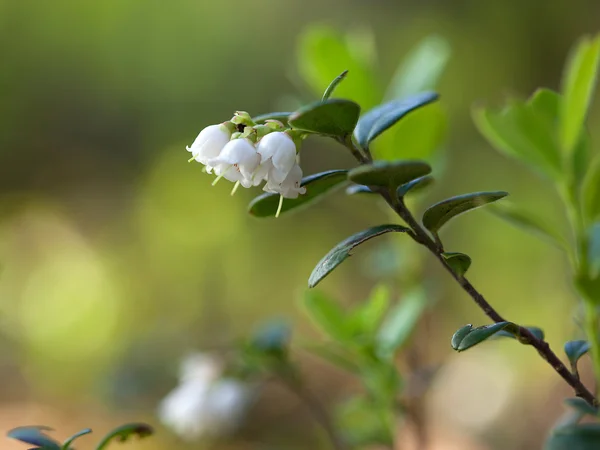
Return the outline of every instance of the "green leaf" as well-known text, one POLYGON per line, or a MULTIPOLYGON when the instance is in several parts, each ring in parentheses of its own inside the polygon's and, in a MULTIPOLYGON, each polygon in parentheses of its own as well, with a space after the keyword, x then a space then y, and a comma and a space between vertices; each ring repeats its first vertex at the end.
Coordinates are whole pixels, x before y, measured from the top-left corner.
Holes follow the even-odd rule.
POLYGON ((563 75, 562 89, 563 101, 560 113, 560 141, 564 153, 571 154, 580 137, 594 91, 600 57, 600 34, 593 38, 587 36, 581 39, 572 50, 563 75))
POLYGON ((522 210, 510 203, 503 202, 498 204, 490 205, 488 211, 513 225, 541 238, 551 244, 564 251, 568 250, 568 245, 565 239, 558 230, 555 229, 552 222, 545 221, 533 215, 530 211, 522 210))
POLYGON ((493 192, 479 192, 466 194, 449 198, 433 205, 428 208, 423 215, 422 221, 424 226, 433 233, 437 233, 440 228, 451 219, 456 216, 463 213, 496 201, 508 195, 508 193, 501 191, 493 192))
POLYGON ((452 345, 453 349, 459 352, 466 350, 486 340, 499 331, 507 328, 514 327, 514 324, 507 322, 499 322, 497 323, 476 328, 469 325, 458 330, 452 337, 452 345))
POLYGON ((337 408, 336 415, 338 426, 346 442, 353 448, 368 448, 382 446, 386 448, 393 448, 394 436, 388 425, 389 421, 385 420, 385 415, 389 413, 370 396, 365 396, 355 397, 343 403, 337 408))
MULTIPOLYGON (((321 25, 313 25, 304 30, 298 42, 297 61, 299 72, 302 79, 312 90, 317 96, 342 70, 348 70, 351 76, 336 88, 336 95, 342 98, 348 98, 367 108, 376 104, 383 97, 374 68, 374 48, 369 48, 365 51, 353 41, 351 35, 345 36, 330 27, 321 25)), ((362 36, 360 43, 364 43, 369 41, 362 36)))
POLYGON ((590 345, 588 341, 584 340, 575 340, 566 342, 564 346, 564 351, 568 358, 572 368, 576 368, 577 366, 578 360, 590 350, 590 345))
POLYGON ((144 423, 129 423, 116 428, 109 432, 97 446, 95 450, 103 450, 111 441, 115 440, 119 442, 124 442, 133 436, 138 436, 139 438, 143 438, 152 435, 154 432, 153 428, 149 425, 144 423))
POLYGON ((293 114, 292 112, 272 112, 257 116, 252 118, 253 121, 257 123, 263 123, 269 120, 277 120, 281 122, 285 125, 289 124, 288 123, 289 116, 293 114))
POLYGON ((293 128, 303 131, 336 137, 343 137, 351 134, 357 123, 360 113, 360 106, 356 103, 352 101, 343 99, 327 99, 329 100, 315 102, 305 106, 290 115, 288 121, 293 128))
POLYGON ((427 306, 427 299, 423 289, 416 289, 409 292, 390 310, 381 327, 377 336, 377 348, 380 355, 384 357, 390 357, 406 343, 427 306))
POLYGON ((594 161, 585 176, 582 186, 582 196, 583 210, 587 219, 593 221, 600 218, 600 155, 594 161))
MULTIPOLYGON (((533 326, 529 327, 525 327, 539 340, 544 340, 545 334, 543 330, 538 327, 533 326)), ((494 337, 506 337, 516 339, 518 340, 518 338, 513 331, 501 330, 494 335, 494 337)))
POLYGON ((318 291, 306 291, 304 297, 304 306, 309 316, 318 327, 331 338, 337 341, 346 341, 352 337, 351 332, 347 324, 346 317, 344 312, 337 303, 331 300, 324 294, 318 291))
POLYGON ((390 162, 384 161, 376 161, 372 163, 359 166, 353 169, 348 172, 348 178, 355 183, 370 186, 378 186, 390 188, 395 188, 428 174, 431 172, 431 167, 424 161, 394 161, 390 162))
POLYGON ((362 334, 373 334, 379 325, 388 308, 391 294, 389 287, 382 283, 376 286, 371 292, 368 299, 361 305, 353 311, 351 318, 356 332, 362 334))
POLYGON ((363 148, 368 148, 370 142, 409 113, 438 99, 438 94, 433 92, 425 92, 402 99, 393 100, 370 110, 361 117, 355 129, 355 136, 359 145, 363 148))
POLYGON ((329 85, 325 91, 322 97, 323 102, 324 101, 328 99, 329 99, 332 94, 341 81, 343 81, 346 77, 348 73, 348 70, 344 70, 341 74, 336 77, 329 85))
POLYGON ((431 35, 422 40, 403 60, 397 69, 390 84, 386 98, 400 98, 423 91, 434 89, 446 66, 450 56, 451 52, 450 46, 447 41, 439 36, 431 35))
POLYGON ((585 415, 589 415, 596 416, 598 415, 598 408, 594 407, 588 403, 584 399, 577 397, 573 398, 564 399, 564 403, 575 410, 585 415))
POLYGON ((590 268, 590 275, 594 278, 600 277, 600 220, 590 226, 589 237, 588 261, 590 268))
POLYGON ((405 232, 409 230, 406 227, 394 224, 387 224, 373 227, 362 231, 344 240, 334 247, 331 251, 326 254, 316 266, 310 276, 308 284, 310 288, 315 286, 330 273, 347 258, 351 255, 351 251, 357 246, 368 240, 380 235, 391 232, 405 232))
MULTIPOLYGON (((306 187, 306 193, 297 197, 296 199, 284 199, 281 213, 295 209, 302 206, 306 206, 316 200, 323 197, 327 193, 332 192, 347 181, 347 170, 332 170, 325 172, 311 175, 302 179, 301 186, 306 187)), ((248 208, 250 214, 258 218, 275 217, 280 198, 279 194, 265 193, 253 199, 248 208)))
POLYGON ((561 427, 554 430, 545 445, 544 450, 597 450, 600 446, 600 424, 596 423, 587 423, 561 427))
POLYGON ((410 192, 415 192, 429 186, 434 182, 434 178, 432 176, 426 175, 413 180, 398 187, 396 193, 398 198, 402 198, 410 192))
POLYGON ((372 191, 368 186, 357 184, 352 184, 346 188, 346 194, 348 195, 365 194, 376 194, 376 192, 372 191))
POLYGON ((52 431, 52 428, 44 426, 22 426, 10 430, 7 434, 8 437, 35 446, 35 448, 42 448, 46 450, 61 450, 61 444, 57 441, 51 438, 44 433, 44 431, 52 431))
POLYGON ((441 254, 448 265, 452 269, 454 273, 461 277, 466 273, 469 268, 471 264, 471 258, 467 255, 462 253, 454 252, 446 252, 441 254))
POLYGON ((87 428, 80 431, 76 433, 67 439, 66 439, 62 445, 62 450, 69 450, 71 444, 78 438, 84 435, 92 433, 91 429, 87 428))
POLYGON ((338 345, 335 346, 330 343, 324 344, 313 344, 305 346, 306 350, 312 353, 333 365, 334 365, 343 370, 357 374, 360 370, 358 365, 353 361, 350 355, 346 354, 345 349, 338 345))

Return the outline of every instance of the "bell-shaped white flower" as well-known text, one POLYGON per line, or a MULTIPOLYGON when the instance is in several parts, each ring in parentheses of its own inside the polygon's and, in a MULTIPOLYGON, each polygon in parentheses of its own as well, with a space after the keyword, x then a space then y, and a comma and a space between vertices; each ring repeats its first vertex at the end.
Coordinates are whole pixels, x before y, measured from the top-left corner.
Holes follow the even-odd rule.
POLYGON ((220 178, 222 177, 233 182, 238 182, 245 187, 249 187, 253 185, 255 172, 259 165, 260 161, 260 157, 251 141, 245 138, 240 138, 229 141, 222 150, 219 156, 208 161, 207 166, 211 167, 216 175, 220 178))
POLYGON ((222 365, 212 356, 199 354, 187 358, 182 364, 180 379, 180 384, 164 398, 159 407, 158 414, 163 423, 174 430, 181 438, 188 440, 194 440, 206 437, 218 437, 232 433, 240 424, 254 396, 250 385, 232 378, 219 379, 223 369, 222 365))
POLYGON ((296 163, 296 146, 290 136, 283 132, 272 132, 263 137, 258 143, 257 150, 261 157, 261 162, 256 175, 259 180, 265 179, 273 183, 279 184, 284 181, 296 163))
MULTIPOLYGON (((192 153, 192 158, 205 165, 211 160, 219 156, 221 152, 229 141, 231 136, 230 130, 225 125, 222 124, 218 125, 211 125, 203 129, 199 134, 191 146, 185 148, 192 153)), ((210 171, 209 166, 206 171, 210 171)))
POLYGON ((280 183, 276 183, 275 181, 269 179, 263 189, 267 192, 276 193, 280 194, 284 198, 296 199, 298 195, 306 193, 306 187, 301 187, 301 182, 303 174, 301 167, 296 163, 295 163, 284 180, 280 183))

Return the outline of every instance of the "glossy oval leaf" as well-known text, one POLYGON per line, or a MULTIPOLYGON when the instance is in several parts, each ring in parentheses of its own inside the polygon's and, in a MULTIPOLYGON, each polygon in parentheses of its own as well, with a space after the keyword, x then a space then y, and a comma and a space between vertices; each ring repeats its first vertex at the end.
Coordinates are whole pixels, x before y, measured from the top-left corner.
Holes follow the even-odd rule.
POLYGON ((443 252, 442 256, 448 265, 452 269, 454 273, 461 277, 466 273, 469 268, 471 264, 471 258, 467 255, 462 253, 454 252, 443 252))
MULTIPOLYGON (((528 330, 539 340, 545 340, 545 333, 541 328, 533 326, 528 327, 524 327, 528 330)), ((504 330, 499 330, 493 337, 506 337, 516 339, 520 339, 515 334, 515 332, 504 330)))
POLYGON ((80 431, 76 433, 70 437, 66 439, 62 445, 62 449, 65 450, 69 450, 70 447, 73 442, 78 438, 85 435, 92 433, 92 429, 88 428, 80 431))
POLYGON ((348 73, 348 70, 345 70, 333 80, 326 89, 322 97, 322 101, 329 99, 339 84, 341 82, 345 79, 348 73))
MULTIPOLYGON (((281 214, 299 207, 306 206, 343 185, 347 180, 347 170, 333 170, 308 176, 302 179, 301 186, 306 187, 306 193, 297 197, 296 199, 284 199, 281 214)), ((248 208, 249 213, 257 218, 275 217, 278 207, 280 195, 271 193, 265 193, 253 199, 248 208)))
POLYGON ((587 415, 598 416, 598 408, 595 407, 586 402, 585 400, 579 397, 573 397, 575 398, 570 398, 563 400, 566 405, 582 414, 587 415))
POLYGON ((8 437, 34 446, 37 448, 41 448, 49 450, 61 450, 61 444, 44 433, 46 431, 52 431, 52 428, 44 426, 22 426, 10 430, 7 434, 8 437))
POLYGON ((567 154, 572 153, 580 137, 595 88, 600 56, 600 34, 592 38, 588 36, 581 39, 572 50, 563 75, 562 87, 563 101, 560 113, 560 138, 563 151, 567 154))
POLYGON ((534 215, 529 211, 521 209, 510 203, 502 203, 491 205, 487 210, 498 217, 517 227, 522 229, 540 238, 562 250, 567 252, 568 245, 565 239, 558 230, 555 229, 552 222, 542 220, 534 215))
POLYGON ((477 208, 496 201, 508 195, 508 192, 498 191, 492 192, 479 192, 466 194, 450 198, 437 203, 429 207, 423 215, 422 221, 424 226, 433 233, 437 233, 440 228, 452 218, 463 213, 477 208))
POLYGON ((596 423, 587 423, 561 427, 554 430, 545 445, 543 450, 596 450, 600 448, 600 424, 596 423))
POLYGON ((507 322, 501 322, 476 328, 473 328, 469 325, 458 330, 454 335, 452 339, 452 345, 453 349, 459 352, 466 350, 486 340, 499 331, 509 327, 514 327, 514 324, 507 322))
POLYGON ((600 156, 598 156, 589 168, 584 178, 582 186, 582 200, 584 213, 589 221, 593 221, 600 218, 600 156))
POLYGON ((304 106, 289 116, 288 123, 295 129, 303 131, 336 137, 343 137, 352 133, 357 123, 360 113, 360 106, 356 103, 352 101, 343 99, 329 99, 325 101, 320 101, 304 106))
POLYGON ((130 438, 136 436, 140 438, 144 438, 153 434, 154 432, 153 428, 149 425, 144 423, 129 423, 116 428, 107 434, 97 446, 95 450, 102 450, 106 447, 113 441, 124 442, 130 438))
POLYGON ((370 186, 378 186, 390 188, 395 188, 428 174, 431 172, 431 167, 424 161, 376 161, 372 163, 359 166, 353 169, 348 172, 348 178, 355 183, 370 186))
POLYGON ((266 113, 252 118, 253 121, 258 124, 266 122, 268 120, 276 120, 281 122, 287 126, 289 117, 289 116, 294 113, 290 112, 273 112, 269 113, 266 113))
POLYGON ((362 231, 344 240, 334 247, 330 252, 326 254, 316 266, 310 276, 308 284, 310 288, 315 286, 345 260, 351 255, 351 251, 359 245, 373 238, 389 232, 405 232, 409 230, 406 227, 394 224, 387 224, 373 227, 362 231))
POLYGON ((348 195, 365 194, 376 194, 376 192, 372 191, 368 186, 357 184, 352 184, 346 188, 346 194, 348 195))
POLYGON ((426 175, 413 180, 409 182, 399 186, 396 192, 398 198, 402 198, 410 192, 411 193, 416 192, 429 186, 434 182, 434 178, 430 175, 426 175))
POLYGON ((368 148, 370 142, 397 122, 403 117, 412 111, 437 100, 439 96, 434 92, 425 92, 407 97, 403 99, 393 100, 387 103, 378 106, 365 113, 359 120, 354 133, 357 141, 362 148, 368 148))
POLYGON ((571 367, 576 368, 578 360, 590 350, 590 345, 588 341, 584 340, 573 340, 565 343, 564 348, 565 353, 567 356, 571 365, 571 367))

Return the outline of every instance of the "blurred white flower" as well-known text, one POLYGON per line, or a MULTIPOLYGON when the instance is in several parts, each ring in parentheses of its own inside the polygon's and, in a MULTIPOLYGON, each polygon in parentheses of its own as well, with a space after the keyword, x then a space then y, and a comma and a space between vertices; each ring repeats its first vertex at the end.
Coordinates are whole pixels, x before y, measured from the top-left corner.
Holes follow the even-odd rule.
POLYGON ((168 394, 160 404, 158 412, 160 420, 182 438, 186 440, 194 440, 204 437, 218 437, 230 434, 237 429, 246 413, 253 397, 252 387, 236 379, 230 378, 220 378, 224 368, 217 359, 209 355, 198 353, 188 357, 181 363, 180 385, 168 394))
MULTIPOLYGON (((229 142, 231 135, 230 130, 223 124, 211 125, 203 129, 199 134, 191 146, 186 148, 192 155, 193 159, 205 165, 212 159, 218 157, 225 146, 229 142)), ((210 169, 208 166, 207 170, 210 174, 210 169)))
POLYGON ((290 136, 283 132, 272 132, 263 137, 259 142, 257 146, 257 151, 261 157, 261 162, 257 172, 256 177, 260 179, 265 179, 274 183, 280 184, 284 181, 296 163, 296 146, 290 136))
POLYGON ((297 198, 299 194, 306 194, 306 188, 300 186, 303 174, 301 167, 297 164, 294 165, 283 182, 279 183, 269 179, 263 189, 267 192, 276 193, 280 194, 284 198, 288 198, 293 199, 297 198))
POLYGON ((229 141, 218 156, 212 159, 207 162, 207 170, 210 174, 209 168, 213 168, 216 175, 233 182, 238 182, 244 187, 248 187, 259 184, 261 180, 255 180, 255 172, 260 162, 260 155, 258 154, 254 145, 251 141, 245 138, 240 138, 229 141))

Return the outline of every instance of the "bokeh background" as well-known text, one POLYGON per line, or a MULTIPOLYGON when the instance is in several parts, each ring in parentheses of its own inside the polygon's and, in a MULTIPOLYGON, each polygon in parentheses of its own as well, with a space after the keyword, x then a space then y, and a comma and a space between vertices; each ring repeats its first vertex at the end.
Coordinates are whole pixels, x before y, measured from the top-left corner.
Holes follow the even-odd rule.
MULTIPOLYGON (((56 428, 60 438, 89 425, 99 434, 125 421, 144 420, 158 427, 157 437, 128 445, 132 448, 204 447, 202 443, 184 443, 158 422, 155 413, 159 400, 175 386, 179 359, 192 349, 223 348, 270 317, 282 317, 294 324, 294 341, 319 337, 297 304, 313 266, 331 246, 349 234, 389 218, 377 202, 335 194, 314 207, 276 220, 254 220, 245 211, 255 192, 242 190, 230 198, 227 182, 211 188, 211 178, 187 160, 185 149, 205 125, 226 120, 238 109, 259 114, 316 98, 299 72, 298 41, 308 26, 325 25, 344 33, 358 30, 377 50, 377 78, 383 87, 406 52, 431 33, 448 40, 453 54, 438 87, 449 119, 440 179, 424 202, 469 191, 502 189, 511 192, 514 201, 551 220, 562 221, 551 185, 496 153, 476 132, 469 113, 477 100, 499 105, 508 94, 526 97, 539 85, 557 89, 568 49, 581 34, 597 31, 600 4, 595 0, 541 2, 303 0, 238 2, 216 1, 103 0, 98 2, 2 0, 0 4, 0 325, 0 431, 19 425, 44 423, 56 428)), ((539 449, 545 433, 564 411, 559 400, 571 392, 532 350, 508 341, 489 343, 464 354, 453 354, 448 341, 453 331, 466 323, 487 324, 485 317, 439 268, 426 258, 425 278, 440 295, 417 336, 419 350, 428 362, 443 365, 425 402, 433 449, 539 449)), ((458 219, 444 234, 452 250, 467 252, 474 260, 470 278, 500 311, 512 320, 542 327, 555 349, 577 334, 575 302, 562 254, 483 212, 458 219)), ((275 387, 260 397, 239 434, 227 443, 209 444, 210 448, 253 449, 315 448, 323 440, 309 415, 294 397, 275 387)), ((368 265, 382 248, 375 243, 362 249, 322 285, 323 289, 348 305, 360 302, 382 274, 368 265)), ((300 350, 298 355, 313 389, 328 404, 347 397, 352 380, 300 350)), ((344 149, 319 139, 308 140, 302 153, 305 173, 353 165, 344 149)), ((597 101, 591 112, 591 133, 598 143, 600 111, 597 101)), ((3 442, 4 448, 23 448, 17 442, 3 442)), ((392 261, 393 270, 402 271, 402 261, 392 261)))

